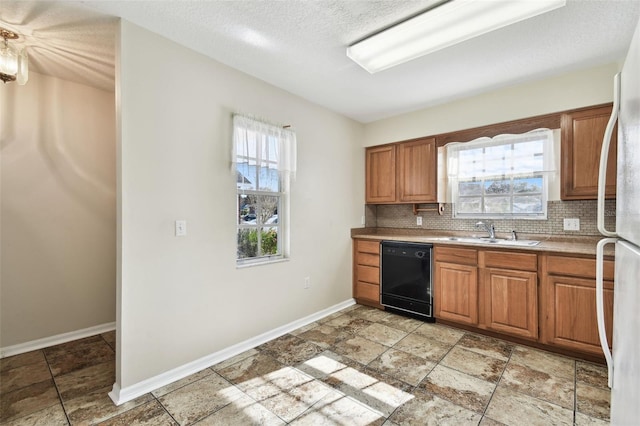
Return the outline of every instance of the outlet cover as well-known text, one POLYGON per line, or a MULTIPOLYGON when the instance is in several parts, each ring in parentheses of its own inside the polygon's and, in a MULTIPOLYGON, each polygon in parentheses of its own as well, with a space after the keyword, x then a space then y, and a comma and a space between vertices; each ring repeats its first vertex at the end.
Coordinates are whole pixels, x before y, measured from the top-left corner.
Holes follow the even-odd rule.
POLYGON ((580 229, 580 219, 578 218, 565 218, 564 221, 564 230, 567 231, 579 231, 580 229))
POLYGON ((187 232, 186 227, 186 220, 176 220, 175 223, 175 235, 178 236, 186 236, 187 232))
POLYGON ((423 220, 422 216, 416 216, 416 225, 418 226, 422 226, 422 218, 423 220))

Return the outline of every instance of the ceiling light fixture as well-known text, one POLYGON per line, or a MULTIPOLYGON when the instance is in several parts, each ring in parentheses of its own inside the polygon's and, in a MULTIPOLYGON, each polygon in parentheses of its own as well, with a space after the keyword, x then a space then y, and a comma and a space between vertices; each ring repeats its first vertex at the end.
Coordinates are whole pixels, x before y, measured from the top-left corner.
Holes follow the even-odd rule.
POLYGON ((9 44, 9 40, 14 40, 19 38, 18 34, 12 31, 0 27, 0 36, 3 40, 0 45, 0 79, 5 83, 15 81, 20 85, 24 85, 28 80, 28 56, 25 48, 20 49, 9 44))
POLYGON ((489 32, 564 6, 567 0, 451 0, 443 4, 354 44, 347 48, 347 56, 370 73, 375 73, 489 32))

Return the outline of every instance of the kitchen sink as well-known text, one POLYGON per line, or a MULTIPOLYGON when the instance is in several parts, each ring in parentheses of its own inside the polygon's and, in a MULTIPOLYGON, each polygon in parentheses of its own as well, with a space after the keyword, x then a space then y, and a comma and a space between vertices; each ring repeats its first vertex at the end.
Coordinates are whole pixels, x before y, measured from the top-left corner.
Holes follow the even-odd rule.
POLYGON ((458 242, 463 243, 486 244, 492 244, 504 246, 534 246, 538 245, 541 241, 533 240, 514 240, 497 238, 481 237, 441 237, 433 238, 433 240, 442 241, 458 242))

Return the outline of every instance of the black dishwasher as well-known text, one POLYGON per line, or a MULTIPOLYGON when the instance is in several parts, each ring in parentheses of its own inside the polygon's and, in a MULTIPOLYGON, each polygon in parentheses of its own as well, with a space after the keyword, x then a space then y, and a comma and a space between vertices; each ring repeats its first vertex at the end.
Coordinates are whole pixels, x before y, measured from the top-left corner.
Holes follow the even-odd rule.
POLYGON ((429 321, 434 321, 432 306, 433 302, 432 285, 432 254, 433 248, 432 244, 414 243, 391 241, 382 241, 381 246, 381 283, 380 288, 382 305, 391 310, 397 310, 418 316, 422 319, 429 321))

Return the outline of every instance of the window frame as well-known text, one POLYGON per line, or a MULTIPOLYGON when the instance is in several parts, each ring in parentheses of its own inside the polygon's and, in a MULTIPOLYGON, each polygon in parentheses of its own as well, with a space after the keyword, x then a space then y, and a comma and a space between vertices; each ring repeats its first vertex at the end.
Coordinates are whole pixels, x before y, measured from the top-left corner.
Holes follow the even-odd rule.
MULTIPOLYGON (((448 178, 452 205, 452 218, 457 219, 506 219, 547 220, 547 204, 549 200, 549 185, 551 180, 548 175, 554 170, 527 170, 523 172, 517 172, 511 164, 509 171, 505 168, 496 170, 494 174, 486 174, 484 169, 477 175, 461 177, 456 173, 448 178), (514 212, 514 199, 520 195, 525 196, 529 195, 534 196, 539 195, 542 209, 538 212, 530 212, 522 213, 514 212), (487 199, 502 197, 509 198, 509 213, 486 212, 487 199), (514 182, 521 179, 541 179, 540 191, 520 193, 516 192, 514 182), (488 182, 501 181, 510 180, 510 192, 499 194, 490 194, 486 192, 488 182), (460 212, 461 200, 479 199, 482 212, 460 212), (469 195, 460 195, 460 185, 470 182, 480 182, 481 194, 469 195)), ((464 143, 455 143, 457 151, 456 156, 457 164, 447 166, 457 171, 463 167, 460 163, 460 152, 467 150, 482 150, 483 156, 487 153, 487 149, 500 146, 504 147, 510 145, 510 150, 514 151, 517 144, 527 142, 528 133, 543 131, 549 132, 539 141, 542 145, 542 169, 548 168, 553 169, 549 164, 553 164, 554 148, 554 139, 553 132, 547 129, 539 129, 534 131, 515 135, 500 135, 493 138, 482 138, 464 143), (516 138, 524 138, 518 142, 516 138)), ((473 161, 485 163, 485 158, 473 161)), ((512 156, 512 161, 517 158, 512 156)), ((490 156, 488 161, 492 161, 490 156)))

